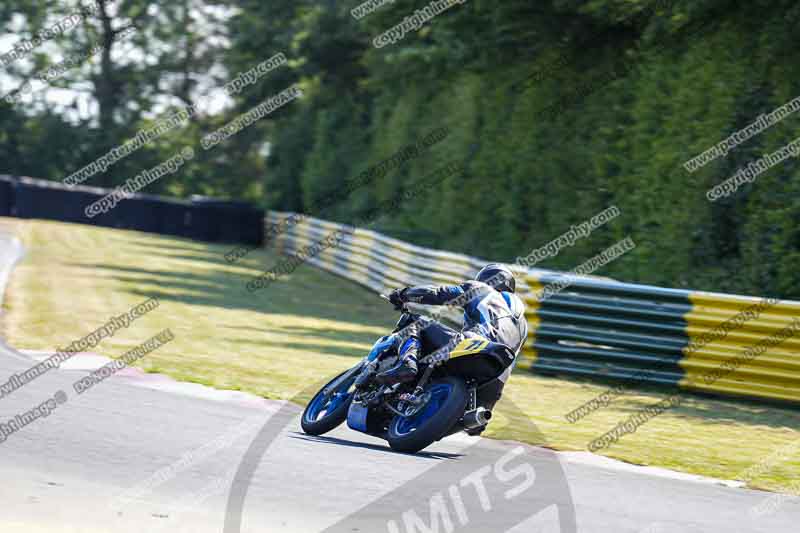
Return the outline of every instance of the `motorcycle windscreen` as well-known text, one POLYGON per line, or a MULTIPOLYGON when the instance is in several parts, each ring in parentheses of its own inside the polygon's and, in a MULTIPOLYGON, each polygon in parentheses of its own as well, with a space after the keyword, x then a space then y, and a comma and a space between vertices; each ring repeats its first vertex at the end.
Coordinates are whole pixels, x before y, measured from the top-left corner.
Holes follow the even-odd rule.
POLYGON ((368 361, 373 361, 384 352, 389 349, 393 347, 396 341, 396 338, 390 335, 381 338, 376 342, 368 356, 368 361))

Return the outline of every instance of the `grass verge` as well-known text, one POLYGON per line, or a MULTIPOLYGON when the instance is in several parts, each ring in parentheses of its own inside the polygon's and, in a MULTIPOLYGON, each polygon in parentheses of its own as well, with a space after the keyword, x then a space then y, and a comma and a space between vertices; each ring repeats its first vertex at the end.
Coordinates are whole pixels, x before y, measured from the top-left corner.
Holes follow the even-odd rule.
MULTIPOLYGON (((3 225, 21 236, 28 253, 12 275, 5 303, 5 338, 17 349, 54 350, 83 336, 148 297, 159 297, 162 306, 102 343, 97 351, 114 358, 168 326, 177 338, 139 363, 144 370, 222 389, 244 390, 273 400, 294 398, 301 390, 358 362, 377 338, 391 328, 397 316, 380 298, 356 285, 305 265, 255 295, 244 290, 249 278, 274 265, 277 259, 267 251, 256 250, 232 266, 223 256, 231 247, 135 232, 53 222, 3 219, 3 225)), ((746 480, 751 487, 781 490, 800 477, 800 459, 796 450, 787 456, 779 451, 800 440, 800 411, 784 408, 689 396, 681 405, 658 416, 601 453, 625 461, 725 479, 744 479, 748 470, 758 474, 746 480)), ((605 391, 609 385, 536 376, 518 369, 504 392, 534 422, 541 434, 530 434, 502 411, 487 433, 490 437, 519 440, 563 450, 586 450, 587 444, 642 408, 666 397, 671 391, 638 390, 623 396, 572 425, 563 415, 605 391)))

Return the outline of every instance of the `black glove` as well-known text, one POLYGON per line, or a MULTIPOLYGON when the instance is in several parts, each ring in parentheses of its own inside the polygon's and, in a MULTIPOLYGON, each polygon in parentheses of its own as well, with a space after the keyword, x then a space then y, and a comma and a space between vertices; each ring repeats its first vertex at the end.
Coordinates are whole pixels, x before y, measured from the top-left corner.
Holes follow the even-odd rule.
POLYGON ((405 302, 404 296, 407 289, 403 288, 404 289, 396 289, 392 291, 389 295, 389 300, 393 305, 396 310, 402 309, 405 302))

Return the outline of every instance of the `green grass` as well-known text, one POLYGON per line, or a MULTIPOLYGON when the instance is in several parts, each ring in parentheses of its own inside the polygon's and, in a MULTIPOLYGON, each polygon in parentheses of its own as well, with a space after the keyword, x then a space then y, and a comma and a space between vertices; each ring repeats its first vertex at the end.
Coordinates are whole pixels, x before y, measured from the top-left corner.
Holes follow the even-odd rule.
MULTIPOLYGON (((49 350, 66 345, 102 325, 111 315, 120 314, 152 295, 159 298, 162 306, 100 345, 96 351, 115 358, 168 326, 177 338, 141 361, 140 367, 179 379, 220 388, 246 391, 268 398, 307 401, 310 386, 358 362, 377 338, 391 328, 397 316, 380 298, 352 283, 307 266, 252 295, 243 288, 247 280, 278 261, 270 252, 256 251, 232 266, 223 257, 230 247, 133 232, 50 222, 7 219, 3 222, 23 239, 28 252, 13 274, 5 303, 4 333, 10 344, 20 349, 49 350)), ((689 396, 680 406, 657 417, 601 453, 625 461, 727 479, 740 479, 742 472, 767 458, 773 451, 800 440, 800 411, 756 404, 689 396)), ((520 369, 510 379, 498 417, 488 432, 490 437, 519 440, 563 450, 585 450, 587 444, 641 408, 665 397, 670 391, 637 391, 571 425, 563 415, 604 391, 608 385, 530 375, 520 369), (519 421, 526 416, 537 428, 519 421), (523 412, 513 412, 508 408, 512 403, 523 412)), ((781 458, 749 482, 750 486, 779 490, 800 477, 800 457, 781 458)))
POLYGON ((53 350, 87 334, 106 321, 150 297, 159 297, 159 307, 110 339, 105 339, 97 349, 105 355, 118 356, 168 326, 176 339, 141 361, 144 370, 161 372, 179 379, 226 389, 246 390, 267 398, 293 398, 300 386, 353 365, 382 333, 392 326, 392 314, 383 301, 357 286, 305 266, 284 280, 254 294, 245 291, 245 282, 273 264, 274 257, 258 250, 232 266, 223 257, 232 245, 212 245, 141 233, 39 221, 20 221, 17 226, 28 252, 13 274, 6 302, 6 332, 9 343, 17 348, 53 350))

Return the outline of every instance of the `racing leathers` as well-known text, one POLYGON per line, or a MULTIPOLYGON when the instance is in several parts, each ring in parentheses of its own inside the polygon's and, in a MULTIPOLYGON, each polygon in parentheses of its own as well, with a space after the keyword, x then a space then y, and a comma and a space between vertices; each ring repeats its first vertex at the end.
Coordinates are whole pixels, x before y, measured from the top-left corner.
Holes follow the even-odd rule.
MULTIPOLYGON (((388 384, 413 380, 417 372, 417 361, 421 354, 426 356, 436 351, 445 361, 460 342, 469 338, 481 338, 491 342, 486 351, 469 358, 474 362, 464 367, 465 371, 479 374, 483 377, 490 373, 495 374, 504 382, 503 375, 513 363, 527 336, 527 324, 524 314, 524 304, 514 293, 497 290, 480 281, 470 280, 458 285, 410 287, 393 292, 389 299, 396 305, 403 303, 415 303, 427 305, 447 305, 463 308, 463 328, 458 331, 408 312, 403 314, 395 329, 404 339, 400 349, 400 364, 378 376, 379 381, 388 384)), ((498 398, 503 384, 499 384, 498 398)))

